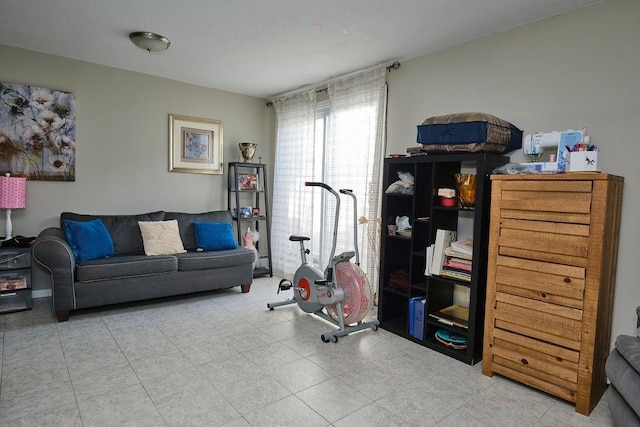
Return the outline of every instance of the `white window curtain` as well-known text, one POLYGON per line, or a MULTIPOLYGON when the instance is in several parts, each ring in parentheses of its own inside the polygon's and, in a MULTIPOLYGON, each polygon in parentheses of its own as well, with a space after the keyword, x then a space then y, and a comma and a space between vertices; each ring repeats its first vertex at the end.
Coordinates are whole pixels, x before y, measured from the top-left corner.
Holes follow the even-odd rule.
MULTIPOLYGON (((386 109, 386 67, 379 66, 357 75, 334 81, 327 86, 330 103, 329 136, 326 148, 325 177, 328 184, 333 187, 351 189, 357 198, 358 208, 354 219, 353 202, 348 196, 342 198, 337 247, 336 253, 347 250, 353 250, 354 232, 354 221, 359 222, 362 217, 363 223, 356 226, 361 265, 366 273, 372 286, 377 287, 378 279, 379 221, 382 165, 385 149, 384 140, 386 109)), ((321 217, 332 222, 325 227, 331 227, 333 222, 328 211, 321 217)), ((332 236, 325 233, 324 238, 328 239, 332 236)), ((330 240, 324 240, 326 244, 331 245, 330 240)), ((333 204, 326 206, 333 208, 333 204)))
POLYGON ((313 211, 313 195, 308 191, 304 191, 304 181, 315 181, 315 165, 314 161, 316 100, 316 91, 312 90, 283 98, 274 99, 273 102, 276 113, 276 146, 274 172, 274 191, 272 207, 271 246, 273 269, 275 274, 282 277, 293 278, 293 274, 300 263, 300 254, 297 246, 288 240, 290 235, 298 235, 311 236, 313 229, 308 219, 313 211))
MULTIPOLYGON (((326 128, 318 129, 316 119, 318 108, 314 91, 274 100, 276 112, 276 156, 274 168, 274 195, 272 221, 272 257, 275 274, 291 279, 300 262, 298 246, 287 239, 293 234, 312 237, 309 247, 315 257, 309 260, 314 262, 322 269, 327 265, 332 239, 335 204, 335 198, 320 188, 304 188, 304 181, 321 181, 336 189, 351 189, 357 197, 358 207, 355 219, 364 218, 366 223, 357 225, 360 262, 372 285, 376 287, 378 270, 380 193, 382 161, 384 154, 384 128, 386 109, 386 67, 380 66, 361 73, 332 81, 327 86, 330 110, 326 128)), ((336 253, 353 250, 354 234, 353 199, 342 195, 337 247, 336 253)))

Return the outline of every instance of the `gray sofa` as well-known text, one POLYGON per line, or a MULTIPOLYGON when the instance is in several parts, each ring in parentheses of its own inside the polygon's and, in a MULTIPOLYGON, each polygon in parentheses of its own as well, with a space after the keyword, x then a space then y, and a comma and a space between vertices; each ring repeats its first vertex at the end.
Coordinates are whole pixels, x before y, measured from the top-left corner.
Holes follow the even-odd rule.
MULTIPOLYGON (((616 338, 615 347, 607 359, 606 366, 606 372, 610 382, 608 394, 608 400, 610 411, 617 425, 622 426, 640 426, 640 336, 621 335, 616 338)), ((638 335, 640 335, 640 306, 636 310, 638 317, 638 335)))
POLYGON ((249 292, 253 278, 254 251, 243 247, 216 251, 201 251, 196 244, 193 222, 218 223, 223 222, 232 223, 230 211, 216 211, 196 214, 158 211, 136 215, 86 215, 71 213, 61 213, 60 227, 51 227, 44 230, 38 235, 32 246, 32 258, 50 273, 51 278, 53 309, 59 322, 67 320, 71 311, 80 309, 169 296, 241 286, 242 292, 249 292), (63 223, 65 219, 83 222, 97 219, 101 220, 112 239, 114 255, 77 263, 73 252, 67 241, 63 223), (146 256, 138 221, 163 221, 177 219, 181 241, 188 252, 169 255, 146 256))

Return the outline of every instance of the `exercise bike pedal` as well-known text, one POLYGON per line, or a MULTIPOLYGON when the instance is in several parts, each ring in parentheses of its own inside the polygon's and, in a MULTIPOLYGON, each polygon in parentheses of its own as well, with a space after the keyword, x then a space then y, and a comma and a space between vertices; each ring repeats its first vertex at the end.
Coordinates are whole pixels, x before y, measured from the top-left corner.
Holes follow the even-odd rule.
POLYGON ((279 294, 281 290, 290 290, 293 286, 292 282, 290 280, 286 279, 283 279, 279 282, 277 294, 279 294))

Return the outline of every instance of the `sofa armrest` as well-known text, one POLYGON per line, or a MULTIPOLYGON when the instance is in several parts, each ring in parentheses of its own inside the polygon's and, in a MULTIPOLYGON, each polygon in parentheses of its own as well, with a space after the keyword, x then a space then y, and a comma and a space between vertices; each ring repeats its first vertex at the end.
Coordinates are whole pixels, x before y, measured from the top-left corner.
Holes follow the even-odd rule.
POLYGON ((42 266, 49 272, 51 277, 52 290, 53 310, 58 314, 58 320, 66 320, 69 310, 75 309, 74 275, 75 275, 75 259, 71 249, 68 244, 62 229, 55 227, 51 227, 42 231, 37 237, 32 246, 32 256, 35 261, 42 266))

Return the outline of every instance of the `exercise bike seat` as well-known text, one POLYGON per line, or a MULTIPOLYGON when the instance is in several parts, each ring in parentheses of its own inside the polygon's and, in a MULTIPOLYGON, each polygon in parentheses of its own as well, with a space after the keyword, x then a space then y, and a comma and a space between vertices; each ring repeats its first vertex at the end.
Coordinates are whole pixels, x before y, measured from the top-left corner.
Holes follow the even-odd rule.
POLYGON ((306 241, 310 240, 310 238, 305 236, 291 235, 289 238, 290 241, 298 241, 298 242, 302 241, 306 241))

